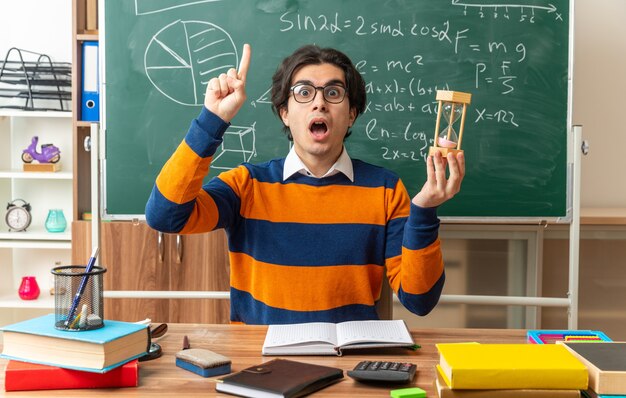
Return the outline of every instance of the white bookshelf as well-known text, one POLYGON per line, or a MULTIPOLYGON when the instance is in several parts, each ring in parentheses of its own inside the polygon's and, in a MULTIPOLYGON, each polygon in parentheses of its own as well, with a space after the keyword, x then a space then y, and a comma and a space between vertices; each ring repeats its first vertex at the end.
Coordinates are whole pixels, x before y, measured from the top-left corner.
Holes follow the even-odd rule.
POLYGON ((72 116, 70 112, 33 112, 4 109, 0 109, 0 269, 3 276, 0 280, 0 308, 39 309, 54 309, 53 297, 49 293, 54 280, 50 271, 57 263, 68 266, 71 262, 71 228, 73 209, 73 163, 72 116), (51 143, 61 149, 61 170, 56 172, 23 172, 22 151, 31 144, 31 138, 35 135, 39 137, 37 150, 41 152, 41 144, 51 143), (10 231, 5 221, 6 207, 9 202, 18 198, 23 199, 31 205, 32 222, 25 232, 10 231), (21 300, 17 293, 23 276, 34 275, 42 292, 37 300, 21 300), (67 222, 67 229, 61 233, 50 233, 45 228, 45 221, 49 210, 55 208, 62 209, 67 222))
POLYGON ((38 299, 34 300, 24 300, 20 299, 17 293, 11 294, 0 295, 0 308, 26 308, 47 309, 54 310, 54 296, 50 295, 48 290, 42 290, 38 299))
POLYGON ((72 180, 73 176, 71 172, 65 171, 56 172, 52 173, 44 172, 23 172, 25 171, 14 169, 16 170, 0 170, 0 179, 12 179, 17 180, 21 179, 38 180, 72 180))
POLYGON ((8 117, 31 118, 39 118, 43 117, 48 118, 67 118, 71 119, 72 116, 70 112, 54 111, 25 111, 17 109, 10 109, 0 109, 0 117, 6 116, 8 117))

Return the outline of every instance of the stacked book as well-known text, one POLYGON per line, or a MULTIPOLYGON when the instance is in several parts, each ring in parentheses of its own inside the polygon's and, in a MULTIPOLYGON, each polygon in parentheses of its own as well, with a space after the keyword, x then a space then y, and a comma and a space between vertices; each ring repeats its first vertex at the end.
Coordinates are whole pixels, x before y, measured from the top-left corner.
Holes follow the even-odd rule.
POLYGON ((0 356, 9 360, 5 373, 5 391, 84 388, 118 387, 137 386, 138 380, 137 358, 145 355, 149 344, 149 331, 147 325, 108 320, 104 321, 104 328, 84 331, 67 331, 55 329, 55 314, 51 314, 0 328, 3 333, 3 350, 0 356))
POLYGON ((568 341, 558 343, 568 350, 587 367, 589 374, 589 390, 587 396, 602 398, 611 398, 626 397, 626 342, 608 342, 604 341, 600 342, 590 343, 568 341))
POLYGON ((528 330, 527 335, 528 342, 536 344, 548 344, 553 343, 562 344, 587 367, 589 375, 589 390, 583 392, 584 397, 597 398, 626 398, 626 342, 614 342, 605 334, 601 331, 595 330, 528 330))
POLYGON ((434 383, 439 398, 487 398, 491 397, 506 398, 581 398, 581 390, 586 390, 588 386, 588 372, 586 367, 562 345, 548 344, 492 344, 458 343, 456 344, 436 344, 440 354, 440 362, 437 366, 437 378, 434 383))

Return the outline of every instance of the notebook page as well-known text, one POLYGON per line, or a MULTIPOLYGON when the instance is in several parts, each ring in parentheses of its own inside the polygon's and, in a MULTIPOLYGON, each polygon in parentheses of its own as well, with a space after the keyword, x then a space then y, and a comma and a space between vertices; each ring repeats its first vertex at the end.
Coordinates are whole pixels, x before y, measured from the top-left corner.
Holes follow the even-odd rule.
POLYGON ((337 338, 335 324, 329 323, 303 323, 301 324, 271 325, 270 324, 263 347, 274 347, 292 345, 308 342, 325 342, 336 346, 337 338))
POLYGON ((356 321, 344 322, 337 325, 337 338, 339 346, 347 344, 371 342, 384 343, 400 343, 413 344, 413 340, 409 333, 405 323, 401 320, 393 320, 387 321, 373 320, 371 321, 356 321))

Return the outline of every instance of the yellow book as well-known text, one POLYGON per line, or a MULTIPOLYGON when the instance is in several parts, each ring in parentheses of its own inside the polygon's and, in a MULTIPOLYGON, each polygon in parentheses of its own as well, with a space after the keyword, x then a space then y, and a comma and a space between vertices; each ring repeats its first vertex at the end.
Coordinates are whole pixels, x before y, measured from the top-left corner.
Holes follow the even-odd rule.
POLYGON ((517 344, 436 344, 440 354, 440 366, 449 385, 453 389, 587 389, 588 383, 588 375, 587 368, 564 347, 559 345, 517 344))
POLYGON ((437 373, 437 377, 434 381, 433 386, 438 398, 581 398, 580 390, 542 389, 452 389, 448 386, 447 381, 442 373, 441 367, 436 364, 437 373))

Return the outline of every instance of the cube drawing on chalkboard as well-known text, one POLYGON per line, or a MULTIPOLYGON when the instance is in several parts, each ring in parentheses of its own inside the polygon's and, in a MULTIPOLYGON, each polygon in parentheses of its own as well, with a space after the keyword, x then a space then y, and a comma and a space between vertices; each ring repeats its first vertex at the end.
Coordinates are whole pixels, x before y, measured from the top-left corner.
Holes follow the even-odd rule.
POLYGON ((251 126, 230 126, 223 136, 223 142, 218 148, 213 158, 211 165, 212 169, 230 170, 236 167, 241 163, 250 161, 251 157, 255 154, 256 150, 255 141, 255 123, 251 126))
POLYGON ((433 146, 430 146, 429 155, 433 155, 438 151, 445 157, 449 153, 455 154, 462 151, 461 147, 467 108, 471 101, 471 94, 462 92, 442 90, 438 90, 436 97, 438 104, 437 116, 433 146), (447 125, 440 131, 442 114, 447 125), (458 121, 459 127, 454 127, 458 121), (456 129, 458 128, 458 136, 456 129))

